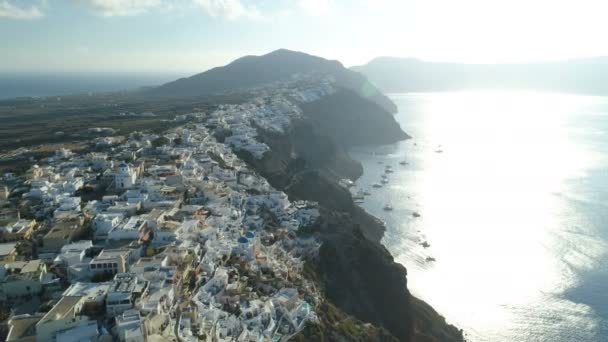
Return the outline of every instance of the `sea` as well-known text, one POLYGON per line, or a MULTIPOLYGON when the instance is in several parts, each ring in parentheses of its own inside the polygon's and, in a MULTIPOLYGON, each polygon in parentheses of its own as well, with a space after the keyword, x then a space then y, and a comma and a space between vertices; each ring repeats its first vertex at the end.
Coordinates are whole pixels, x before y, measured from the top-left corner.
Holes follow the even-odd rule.
POLYGON ((93 93, 113 92, 136 89, 142 87, 159 85, 187 75, 177 73, 135 73, 119 73, 115 72, 109 73, 97 72, 93 73, 75 72, 59 73, 41 72, 0 73, 0 100, 21 97, 38 97, 93 93))
POLYGON ((413 294, 429 303, 451 323, 464 330, 467 341, 510 341, 585 342, 608 341, 608 97, 509 91, 468 91, 460 92, 396 94, 389 95, 399 108, 395 118, 412 139, 381 147, 359 147, 349 152, 364 165, 364 174, 357 183, 357 188, 371 192, 360 205, 386 223, 387 229, 383 242, 394 258, 408 269, 408 286, 413 294), (374 188, 373 183, 379 183, 384 173, 389 182, 381 188, 374 188))

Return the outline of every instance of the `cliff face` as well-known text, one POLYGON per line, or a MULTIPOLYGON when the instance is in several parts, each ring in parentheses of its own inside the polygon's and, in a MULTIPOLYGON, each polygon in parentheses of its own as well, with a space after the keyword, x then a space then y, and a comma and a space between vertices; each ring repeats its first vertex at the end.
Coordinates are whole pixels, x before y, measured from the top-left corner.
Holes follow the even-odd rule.
MULTIPOLYGON (((321 328, 306 330, 307 336, 301 340, 313 338, 320 341, 350 340, 357 341, 392 341, 385 331, 400 341, 463 341, 461 332, 449 325, 427 305, 412 297, 407 289, 407 270, 395 261, 380 242, 384 231, 383 224, 353 203, 350 192, 337 184, 337 180, 344 177, 357 178, 362 172, 361 165, 349 158, 341 146, 334 143, 327 133, 338 133, 330 128, 319 129, 319 122, 311 118, 294 124, 289 132, 281 136, 260 131, 261 139, 272 149, 259 161, 244 153, 240 153, 241 157, 268 180, 275 187, 283 190, 293 199, 305 199, 319 202, 321 209, 321 218, 319 224, 302 234, 315 234, 322 242, 319 257, 315 262, 313 276, 325 293, 327 301, 321 310, 321 328), (367 327, 362 322, 372 323, 375 327, 367 327)), ((341 114, 321 104, 336 100, 327 98, 327 102, 315 104, 316 118, 323 113, 325 119, 338 120, 341 114)), ((352 143, 372 142, 374 137, 363 135, 355 140, 344 140, 352 143)))
POLYGON ((387 144, 410 138, 407 134, 401 130, 393 115, 376 103, 364 98, 349 90, 343 90, 314 102, 301 104, 304 114, 318 124, 319 130, 325 135, 331 137, 334 141, 343 146, 378 144, 387 144))

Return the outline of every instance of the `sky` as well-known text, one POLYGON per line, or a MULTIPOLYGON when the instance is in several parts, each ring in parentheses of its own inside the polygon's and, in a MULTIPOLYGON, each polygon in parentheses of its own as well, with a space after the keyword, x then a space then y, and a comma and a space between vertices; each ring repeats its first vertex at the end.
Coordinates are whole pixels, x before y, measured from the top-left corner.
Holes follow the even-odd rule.
POLYGON ((608 30, 608 1, 599 0, 276 0, 0 0, 0 72, 126 72, 198 72, 227 63, 243 55, 260 55, 282 47, 339 60, 347 66, 363 64, 378 56, 412 57, 432 61, 476 63, 503 63, 554 60, 608 55, 605 35, 608 30))

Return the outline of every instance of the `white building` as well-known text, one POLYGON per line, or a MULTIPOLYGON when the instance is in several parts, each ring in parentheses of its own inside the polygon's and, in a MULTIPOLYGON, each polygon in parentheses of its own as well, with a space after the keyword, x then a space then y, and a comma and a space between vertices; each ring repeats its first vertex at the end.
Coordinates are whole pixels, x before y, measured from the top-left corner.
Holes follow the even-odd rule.
POLYGON ((127 310, 121 315, 116 317, 116 325, 117 333, 119 341, 124 342, 144 342, 145 340, 144 335, 142 329, 142 325, 140 316, 138 310, 127 310))
POLYGON ((113 229, 119 226, 119 224, 123 221, 123 217, 122 213, 104 213, 102 214, 96 215, 92 222, 92 226, 94 230, 95 234, 95 239, 100 240, 105 240, 108 236, 109 232, 113 229))
POLYGON ((114 187, 118 189, 127 189, 132 188, 135 183, 137 179, 137 174, 132 170, 128 164, 123 162, 119 164, 118 169, 114 171, 114 187))
POLYGON ((132 308, 135 303, 136 298, 144 291, 147 286, 147 284, 138 280, 137 276, 133 273, 120 273, 116 275, 107 295, 106 306, 106 313, 111 316, 119 315, 132 308))

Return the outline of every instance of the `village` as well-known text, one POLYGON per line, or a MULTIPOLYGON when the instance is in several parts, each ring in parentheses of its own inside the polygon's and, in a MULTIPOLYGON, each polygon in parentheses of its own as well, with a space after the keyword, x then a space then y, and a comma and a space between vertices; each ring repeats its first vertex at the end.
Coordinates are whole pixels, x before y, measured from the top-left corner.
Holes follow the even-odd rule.
POLYGON ((305 262, 316 257, 320 244, 315 237, 299 233, 301 228, 312 226, 320 219, 317 203, 289 200, 286 194, 274 188, 236 155, 245 152, 259 160, 271 149, 257 139, 259 130, 281 133, 303 114, 297 103, 313 101, 334 92, 331 79, 309 82, 302 77, 253 90, 245 103, 220 105, 213 112, 196 112, 178 115, 174 119, 184 124, 160 134, 142 132, 91 140, 92 150, 82 153, 59 147, 52 156, 34 161, 25 174, 5 173, 0 182, 0 304, 8 313, 8 341, 286 341, 316 319, 314 308, 320 295, 313 282, 302 276, 305 262))

